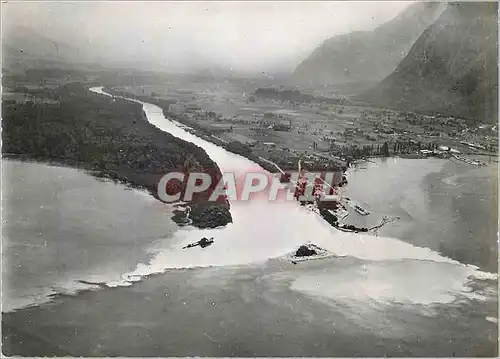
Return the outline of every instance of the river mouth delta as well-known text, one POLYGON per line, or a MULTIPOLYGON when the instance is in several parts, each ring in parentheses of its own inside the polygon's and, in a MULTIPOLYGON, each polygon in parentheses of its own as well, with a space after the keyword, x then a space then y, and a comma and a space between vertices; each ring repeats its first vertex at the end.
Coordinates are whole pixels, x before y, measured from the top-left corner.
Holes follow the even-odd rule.
MULTIPOLYGON (((350 167, 345 174, 349 183, 338 191, 374 213, 367 217, 350 210, 349 223, 365 227, 378 216, 396 216, 400 219, 374 233, 346 233, 333 228, 320 216, 294 201, 272 203, 267 201, 231 202, 232 221, 223 227, 203 229, 179 225, 172 220, 173 206, 162 203, 146 192, 104 179, 99 179, 82 170, 5 158, 2 163, 3 229, 2 272, 2 350, 5 355, 40 356, 438 356, 494 356, 498 355, 497 244, 497 164, 476 167, 459 160, 435 158, 417 159, 394 157, 370 159, 350 167), (327 258, 293 263, 287 257, 305 243, 312 243, 333 254, 327 258), (215 237, 215 243, 206 248, 181 249, 202 237, 215 237)), ((148 122, 165 132, 202 148, 223 172, 259 168, 258 164, 200 137, 181 124, 166 117, 159 106, 131 98, 142 105, 148 122)), ((111 96, 100 86, 88 90, 103 96, 111 96)))

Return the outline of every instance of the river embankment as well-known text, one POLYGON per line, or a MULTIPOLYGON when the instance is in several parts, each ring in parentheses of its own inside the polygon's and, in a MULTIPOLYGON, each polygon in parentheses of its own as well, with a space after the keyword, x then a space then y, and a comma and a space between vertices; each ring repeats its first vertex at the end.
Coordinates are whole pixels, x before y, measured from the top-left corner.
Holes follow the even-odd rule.
MULTIPOLYGON (((251 147, 237 141, 225 141, 218 137, 214 131, 208 129, 194 120, 176 114, 169 110, 169 106, 172 102, 171 101, 146 95, 140 95, 125 91, 118 91, 109 87, 104 87, 104 92, 114 96, 130 98, 153 104, 161 108, 164 116, 182 125, 184 129, 202 139, 223 148, 228 151, 238 155, 244 156, 270 173, 279 173, 275 166, 254 153, 251 147)), ((347 169, 344 163, 340 161, 333 163, 325 162, 324 160, 319 163, 314 163, 306 165, 310 171, 327 171, 342 172, 347 169)), ((280 164, 283 169, 292 171, 296 170, 296 164, 291 166, 287 163, 280 164)))
MULTIPOLYGON (((230 203, 234 221, 223 228, 201 230, 190 227, 179 227, 172 236, 156 243, 152 257, 131 272, 123 274, 124 280, 116 287, 103 287, 99 290, 58 297, 49 304, 4 314, 4 353, 31 355, 54 355, 56 350, 67 355, 106 356, 198 356, 202 355, 225 356, 402 356, 496 356, 497 325, 490 320, 497 316, 496 275, 466 264, 418 243, 418 237, 403 240, 393 237, 339 232, 330 226, 319 216, 295 202, 256 200, 230 203), (331 258, 294 265, 282 258, 309 240, 336 255, 331 258), (216 243, 206 248, 181 249, 201 236, 214 237, 216 243)), ((255 164, 193 135, 166 118, 156 105, 142 103, 149 122, 159 128, 203 148, 223 171, 255 169, 255 164)), ((416 183, 422 186, 422 178, 440 168, 431 166, 427 169, 410 173, 416 182, 409 183, 396 176, 392 180, 386 179, 387 184, 401 183, 389 193, 397 199, 416 183)), ((362 169, 359 174, 366 179, 360 186, 373 196, 384 200, 382 189, 367 182, 371 177, 362 169)), ((413 217, 420 211, 416 201, 407 201, 406 211, 413 217)), ((374 178, 395 173, 375 170, 374 178)), ((352 177, 346 189, 357 181, 352 177)))
MULTIPOLYGON (((161 177, 171 171, 179 171, 183 173, 190 171, 207 172, 216 182, 223 176, 220 170, 201 148, 157 129, 148 122, 141 105, 124 99, 113 99, 101 96, 90 91, 84 85, 73 84, 46 91, 37 95, 54 101, 51 102, 23 103, 3 103, 3 140, 2 153, 4 157, 63 165, 87 170, 93 175, 114 180, 139 189, 145 189, 158 199, 157 187, 161 177)), ((210 195, 209 190, 195 195, 190 204, 189 220, 192 225, 202 228, 213 228, 225 225, 232 221, 227 200, 222 195, 217 202, 208 203, 205 198, 210 195)), ((182 215, 174 218, 182 220, 182 215)))

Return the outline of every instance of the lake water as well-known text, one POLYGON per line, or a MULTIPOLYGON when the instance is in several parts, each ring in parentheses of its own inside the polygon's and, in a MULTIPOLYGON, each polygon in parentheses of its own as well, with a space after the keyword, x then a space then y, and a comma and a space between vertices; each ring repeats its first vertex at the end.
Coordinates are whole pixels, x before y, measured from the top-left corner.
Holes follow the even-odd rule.
POLYGON ((171 242, 176 226, 171 219, 172 209, 157 201, 147 193, 135 190, 129 190, 124 186, 102 181, 75 169, 4 159, 2 164, 3 228, 2 252, 3 292, 3 312, 27 305, 46 301, 50 295, 57 293, 69 294, 92 287, 77 281, 104 282, 111 284, 122 281, 121 275, 134 269, 139 262, 147 262, 156 247, 165 247, 165 237, 171 242))
MULTIPOLYGON (((377 214, 383 214, 402 217, 399 221, 382 228, 379 232, 382 236, 394 237, 434 250, 463 263, 476 265, 487 271, 496 272, 498 265, 497 258, 498 204, 498 170, 496 166, 476 167, 459 161, 436 159, 419 160, 398 158, 376 160, 366 163, 348 173, 349 184, 343 192, 377 214)), ((355 223, 366 224, 367 218, 359 216, 355 216, 349 219, 355 223)))
MULTIPOLYGON (((4 161, 4 265, 9 294, 4 301, 4 311, 39 302, 54 292, 72 293, 81 286, 76 280, 99 282, 108 287, 127 286, 152 274, 184 268, 237 266, 242 273, 243 289, 258 264, 265 268, 254 280, 278 288, 286 288, 288 299, 291 292, 306 296, 323 308, 343 306, 343 315, 373 328, 381 314, 399 310, 416 312, 425 317, 441 315, 432 306, 458 306, 466 312, 472 305, 487 327, 495 324, 487 322, 487 317, 496 317, 496 275, 491 263, 492 252, 496 256, 495 240, 490 234, 496 232, 495 225, 481 226, 481 217, 473 218, 471 214, 494 215, 488 211, 487 192, 475 192, 480 182, 483 189, 495 182, 486 172, 480 172, 438 160, 391 159, 367 164, 366 169, 352 170, 345 193, 374 212, 374 216, 399 215, 401 220, 383 228, 378 236, 340 232, 331 227, 320 217, 294 202, 280 201, 270 202, 262 197, 249 202, 231 202, 234 223, 220 229, 177 228, 170 219, 171 209, 140 191, 126 191, 123 186, 99 181, 77 170, 13 161, 4 161), (343 257, 289 268, 272 259, 288 254, 305 242, 312 242, 343 257), (181 250, 183 246, 203 236, 213 236, 217 243, 204 249, 181 250)), ((250 170, 262 170, 252 162, 196 137, 164 117, 159 107, 143 103, 148 120, 160 129, 202 147, 224 172, 233 171, 238 176, 250 170)), ((199 268, 204 283, 213 283, 216 289, 221 282, 220 271, 199 268)), ((350 215, 349 220, 360 223, 366 219, 358 215, 350 215)), ((103 299, 112 295, 103 290, 103 299)), ((102 93, 102 88, 93 88, 95 92, 102 93)))

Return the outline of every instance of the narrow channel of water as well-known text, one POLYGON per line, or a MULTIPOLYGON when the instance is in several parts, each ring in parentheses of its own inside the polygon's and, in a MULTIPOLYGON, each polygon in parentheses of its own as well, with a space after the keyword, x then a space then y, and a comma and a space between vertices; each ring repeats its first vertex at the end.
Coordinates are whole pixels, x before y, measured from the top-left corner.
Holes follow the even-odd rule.
MULTIPOLYGON (((237 201, 230 204, 234 223, 219 229, 178 228, 171 220, 171 207, 156 200, 146 193, 94 178, 79 170, 36 163, 3 160, 3 312, 43 302, 58 293, 73 294, 82 289, 99 289, 103 286, 127 286, 149 274, 162 272, 166 269, 234 265, 264 262, 290 253, 303 243, 312 242, 338 255, 357 259, 355 266, 337 258, 335 267, 344 262, 342 271, 329 271, 332 261, 323 262, 322 275, 313 280, 311 270, 296 271, 293 288, 317 295, 339 297, 339 291, 326 290, 325 281, 372 284, 373 289, 359 292, 359 286, 340 286, 343 297, 373 296, 376 300, 405 298, 405 283, 412 283, 414 290, 421 291, 422 302, 447 301, 456 295, 471 295, 471 278, 494 279, 494 275, 463 264, 470 263, 482 265, 480 254, 467 247, 468 241, 438 238, 439 234, 414 231, 416 225, 425 225, 428 208, 440 208, 447 217, 464 204, 453 207, 436 206, 427 200, 428 182, 441 178, 441 183, 457 183, 463 194, 462 199, 468 199, 477 177, 488 181, 489 177, 463 171, 457 175, 438 177, 444 162, 436 160, 425 161, 407 160, 386 164, 378 163, 350 175, 348 194, 376 212, 405 216, 403 225, 388 226, 380 236, 339 232, 328 225, 323 219, 292 201, 268 201, 262 198, 248 202, 237 201), (203 236, 213 236, 217 243, 205 249, 181 250, 185 244, 198 240, 203 236), (368 181, 383 181, 373 187, 368 181), (429 277, 435 282, 428 286, 429 277), (365 279, 359 282, 359 274, 365 279)), ((264 171, 254 163, 195 136, 184 130, 181 125, 165 118, 160 108, 154 105, 143 103, 148 120, 164 131, 202 147, 224 172, 234 171, 241 175, 250 170, 264 171)), ((481 232, 477 238, 487 238, 482 242, 476 240, 474 248, 484 249, 490 237, 481 232)), ((476 200, 468 200, 472 205, 488 196, 484 193, 476 200)), ((479 225, 463 222, 474 231, 479 225)), ((100 87, 91 90, 105 95, 100 87)))
MULTIPOLYGON (((237 265, 255 262, 264 262, 270 259, 282 256, 292 251, 302 244, 310 241, 338 255, 353 257, 369 262, 384 262, 383 271, 371 273, 370 280, 374 283, 382 281, 387 284, 383 291, 383 297, 395 297, 404 290, 407 283, 414 283, 416 290, 420 290, 426 302, 432 301, 441 302, 461 293, 470 293, 469 280, 473 277, 495 279, 496 275, 483 272, 445 256, 425 246, 416 246, 396 238, 339 232, 328 225, 322 218, 293 202, 282 201, 272 202, 263 199, 249 202, 232 201, 231 206, 234 222, 221 229, 202 230, 194 229, 180 229, 174 234, 183 245, 196 240, 203 236, 215 237, 216 243, 205 249, 196 248, 189 250, 169 247, 159 251, 148 265, 141 265, 128 277, 133 279, 153 273, 158 273, 170 268, 183 268, 207 266, 237 265), (428 282, 422 280, 422 273, 428 273, 431 266, 434 271, 433 278, 437 281, 431 290, 428 282), (412 271, 402 274, 399 266, 401 261, 411 262, 412 271), (384 278, 378 277, 383 272, 384 278)), ((154 125, 162 130, 199 146, 216 162, 223 172, 232 171, 240 173, 251 170, 263 170, 247 159, 229 152, 186 131, 178 124, 165 118, 160 108, 154 105, 141 102, 148 119, 154 125)), ((366 262, 361 268, 350 268, 352 275, 360 270, 365 274, 368 268, 366 262)), ((311 293, 308 287, 302 287, 299 280, 294 287, 311 293)), ((101 88, 93 88, 92 91, 106 95, 101 88)), ((415 175, 423 177, 430 172, 421 171, 415 175)), ((373 291, 369 293, 380 293, 380 291, 373 291)))

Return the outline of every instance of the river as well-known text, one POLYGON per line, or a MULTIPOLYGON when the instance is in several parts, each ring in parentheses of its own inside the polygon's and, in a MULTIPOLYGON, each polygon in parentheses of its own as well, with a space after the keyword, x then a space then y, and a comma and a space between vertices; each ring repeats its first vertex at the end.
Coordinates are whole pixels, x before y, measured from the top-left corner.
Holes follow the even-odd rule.
MULTIPOLYGON (((369 335, 371 339, 363 346, 365 355, 394 352, 394 341, 414 334, 425 338, 442 349, 427 352, 412 342, 405 350, 426 355, 450 354, 448 344, 437 344, 428 331, 431 326, 441 325, 456 336, 475 336, 489 343, 496 339, 496 324, 489 322, 497 317, 496 277, 487 258, 462 255, 468 250, 465 239, 442 238, 435 230, 426 235, 421 227, 429 207, 443 209, 427 199, 428 183, 439 178, 446 165, 442 160, 400 160, 372 164, 350 173, 347 194, 376 212, 402 216, 402 221, 384 228, 378 236, 338 232, 318 216, 294 202, 258 200, 231 203, 232 223, 221 229, 178 228, 168 219, 171 209, 140 192, 124 190, 122 186, 98 181, 80 171, 29 163, 6 163, 18 173, 9 177, 11 200, 6 205, 12 213, 5 229, 7 248, 2 254, 11 290, 27 301, 5 306, 3 312, 36 302, 49 292, 74 293, 75 280, 103 282, 98 291, 81 293, 73 297, 57 297, 54 306, 20 310, 7 317, 10 326, 20 326, 27 315, 62 338, 50 340, 58 342, 69 338, 57 329, 82 321, 88 333, 97 331, 99 346, 91 347, 85 337, 65 350, 76 355, 256 355, 355 355, 356 345, 332 348, 325 336, 332 321, 342 325, 334 331, 347 338, 369 335), (219 339, 246 333, 278 335, 280 330, 287 333, 280 343, 257 344, 256 339, 245 339, 253 351, 219 345, 221 341, 206 339, 198 345, 191 345, 203 332, 201 326, 175 344, 154 340, 155 346, 133 348, 117 337, 96 327, 103 317, 109 325, 120 327, 120 338, 133 338, 122 326, 129 320, 140 323, 148 318, 141 328, 161 328, 164 334, 188 328, 181 322, 190 317, 187 324, 215 326, 219 339), (310 241, 342 257, 294 266, 276 259, 310 241), (309 335, 301 329, 306 322, 316 324, 315 334, 323 341, 313 347, 313 337, 305 344, 306 354, 292 342, 295 334, 309 335), (45 172, 36 166, 45 167, 52 177, 45 190, 17 179, 45 172), (205 249, 182 250, 183 245, 197 240, 202 236, 213 236, 217 243, 205 249), (169 319, 179 323, 176 328, 154 321, 165 300, 169 303, 169 319), (190 316, 195 313, 206 314, 207 297, 220 313, 202 320, 190 316), (74 187, 51 198, 55 186, 64 186, 64 175, 74 187), (96 307, 83 317, 82 300, 94 303, 96 307), (285 319, 289 309, 301 313, 299 317, 285 319), (379 348, 373 341, 380 337, 390 340, 379 348), (148 299, 130 303, 132 293, 148 299), (255 322, 263 312, 270 317, 262 323, 255 322), (457 321, 473 321, 470 327, 455 325, 457 321), (23 220, 14 220, 25 211, 31 214, 23 220), (22 267, 29 263, 29 271, 17 270, 14 264, 22 267), (116 310, 101 305, 116 302, 116 310), (23 196, 26 190, 34 191, 35 195, 23 196), (37 205, 51 207, 48 212, 37 205), (293 354, 285 348, 296 348, 293 354), (75 203, 83 204, 81 211, 75 203), (184 312, 187 305, 192 312, 184 312)), ((250 161, 196 137, 163 116, 161 108, 142 102, 148 121, 162 130, 202 147, 224 172, 231 171, 241 174, 250 170, 263 170, 250 161)), ((444 185, 453 185, 463 180, 470 192, 474 186, 469 177, 444 176, 444 185)), ((492 246, 488 237, 474 244, 492 246)), ((464 342, 460 353, 474 353, 464 342)), ((101 88, 92 88, 94 92, 104 94, 101 88)), ((473 224, 471 234, 478 229, 473 224)), ((139 323, 130 326, 135 331, 139 323)))

